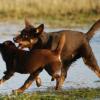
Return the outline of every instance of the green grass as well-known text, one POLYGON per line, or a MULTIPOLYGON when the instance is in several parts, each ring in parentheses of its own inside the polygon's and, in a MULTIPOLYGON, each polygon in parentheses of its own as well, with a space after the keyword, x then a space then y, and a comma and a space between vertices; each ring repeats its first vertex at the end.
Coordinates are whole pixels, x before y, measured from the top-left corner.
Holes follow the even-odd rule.
POLYGON ((87 88, 89 89, 75 89, 73 90, 59 91, 54 92, 56 91, 51 92, 53 91, 41 92, 27 93, 19 94, 15 94, 7 95, 3 96, 3 95, 0 96, 0 100, 93 100, 98 98, 98 100, 100 99, 100 89, 93 89, 87 88))
POLYGON ((100 0, 76 0, 78 1, 74 0, 0 0, 0 21, 4 21, 3 22, 7 21, 11 21, 16 22, 21 21, 23 20, 25 16, 27 16, 31 18, 33 22, 33 24, 42 23, 43 23, 49 26, 54 27, 71 27, 84 25, 93 23, 95 21, 98 19, 100 19, 100 0))

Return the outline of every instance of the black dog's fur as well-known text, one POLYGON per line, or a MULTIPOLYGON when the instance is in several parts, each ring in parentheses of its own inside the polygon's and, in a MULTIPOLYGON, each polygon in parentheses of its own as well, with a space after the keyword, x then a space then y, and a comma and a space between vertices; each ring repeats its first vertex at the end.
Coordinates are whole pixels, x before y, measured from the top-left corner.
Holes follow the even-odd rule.
POLYGON ((43 69, 45 67, 48 65, 50 66, 47 69, 49 68, 50 69, 48 73, 49 74, 51 75, 54 80, 55 78, 57 82, 56 85, 56 89, 60 88, 61 71, 61 67, 62 63, 60 58, 60 54, 65 42, 65 35, 62 35, 62 36, 60 40, 56 49, 52 51, 47 49, 38 49, 30 51, 21 50, 16 47, 14 43, 10 41, 6 41, 0 44, 0 51, 2 55, 4 62, 5 60, 6 66, 7 71, 3 73, 5 74, 1 80, 0 79, 0 84, 4 82, 10 78, 15 72, 22 73, 20 74, 26 73, 24 74, 29 73, 30 75, 28 79, 27 79, 24 85, 20 88, 15 91, 19 92, 23 92, 26 89, 31 85, 33 81, 37 76, 43 69))
POLYGON ((100 70, 98 65, 91 48, 89 42, 91 38, 92 38, 95 33, 96 30, 100 28, 100 20, 98 20, 91 28, 87 33, 79 32, 78 31, 64 30, 55 32, 51 32, 47 33, 43 31, 44 29, 44 25, 42 24, 36 28, 33 26, 27 21, 26 22, 26 26, 17 37, 14 38, 14 41, 17 43, 19 43, 19 46, 22 48, 27 47, 33 50, 39 48, 37 49, 43 48, 54 49, 56 47, 60 37, 61 37, 62 34, 65 34, 66 39, 64 47, 61 54, 61 58, 63 62, 62 75, 63 78, 62 83, 64 82, 66 75, 67 77, 67 72, 71 64, 79 58, 82 57, 85 64, 90 68, 96 73, 99 78, 100 76, 100 70))

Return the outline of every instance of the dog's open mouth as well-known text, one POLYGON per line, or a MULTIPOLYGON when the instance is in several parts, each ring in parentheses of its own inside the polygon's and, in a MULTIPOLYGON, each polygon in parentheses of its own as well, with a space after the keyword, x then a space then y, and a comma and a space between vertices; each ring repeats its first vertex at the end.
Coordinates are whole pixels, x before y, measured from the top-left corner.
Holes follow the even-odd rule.
POLYGON ((20 49, 24 49, 23 48, 22 44, 18 44, 18 48, 20 49))
POLYGON ((26 42, 20 42, 18 43, 18 47, 19 49, 28 48, 30 45, 30 43, 25 41, 26 42))

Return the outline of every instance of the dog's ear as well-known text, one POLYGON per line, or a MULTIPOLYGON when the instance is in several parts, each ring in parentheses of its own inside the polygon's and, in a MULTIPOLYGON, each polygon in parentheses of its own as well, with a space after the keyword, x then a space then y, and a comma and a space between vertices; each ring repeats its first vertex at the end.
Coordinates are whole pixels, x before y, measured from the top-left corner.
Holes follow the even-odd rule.
POLYGON ((28 27, 32 26, 31 21, 30 22, 29 18, 25 17, 25 28, 30 28, 28 27))
POLYGON ((41 34, 42 34, 42 33, 44 29, 44 24, 39 25, 36 29, 36 33, 41 34))

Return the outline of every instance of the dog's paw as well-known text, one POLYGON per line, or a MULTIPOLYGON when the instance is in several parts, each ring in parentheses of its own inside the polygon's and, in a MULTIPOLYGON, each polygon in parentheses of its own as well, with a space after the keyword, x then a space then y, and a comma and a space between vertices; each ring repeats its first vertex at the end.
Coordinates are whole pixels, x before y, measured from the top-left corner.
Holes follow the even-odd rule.
POLYGON ((51 80, 52 81, 56 80, 52 77, 51 80))
POLYGON ((59 90, 59 87, 57 86, 53 87, 56 89, 54 90, 59 90))
POLYGON ((54 86, 55 90, 61 90, 62 87, 60 86, 55 86, 55 88, 54 86))
POLYGON ((17 90, 12 90, 13 93, 21 93, 25 92, 21 89, 15 89, 17 90))

